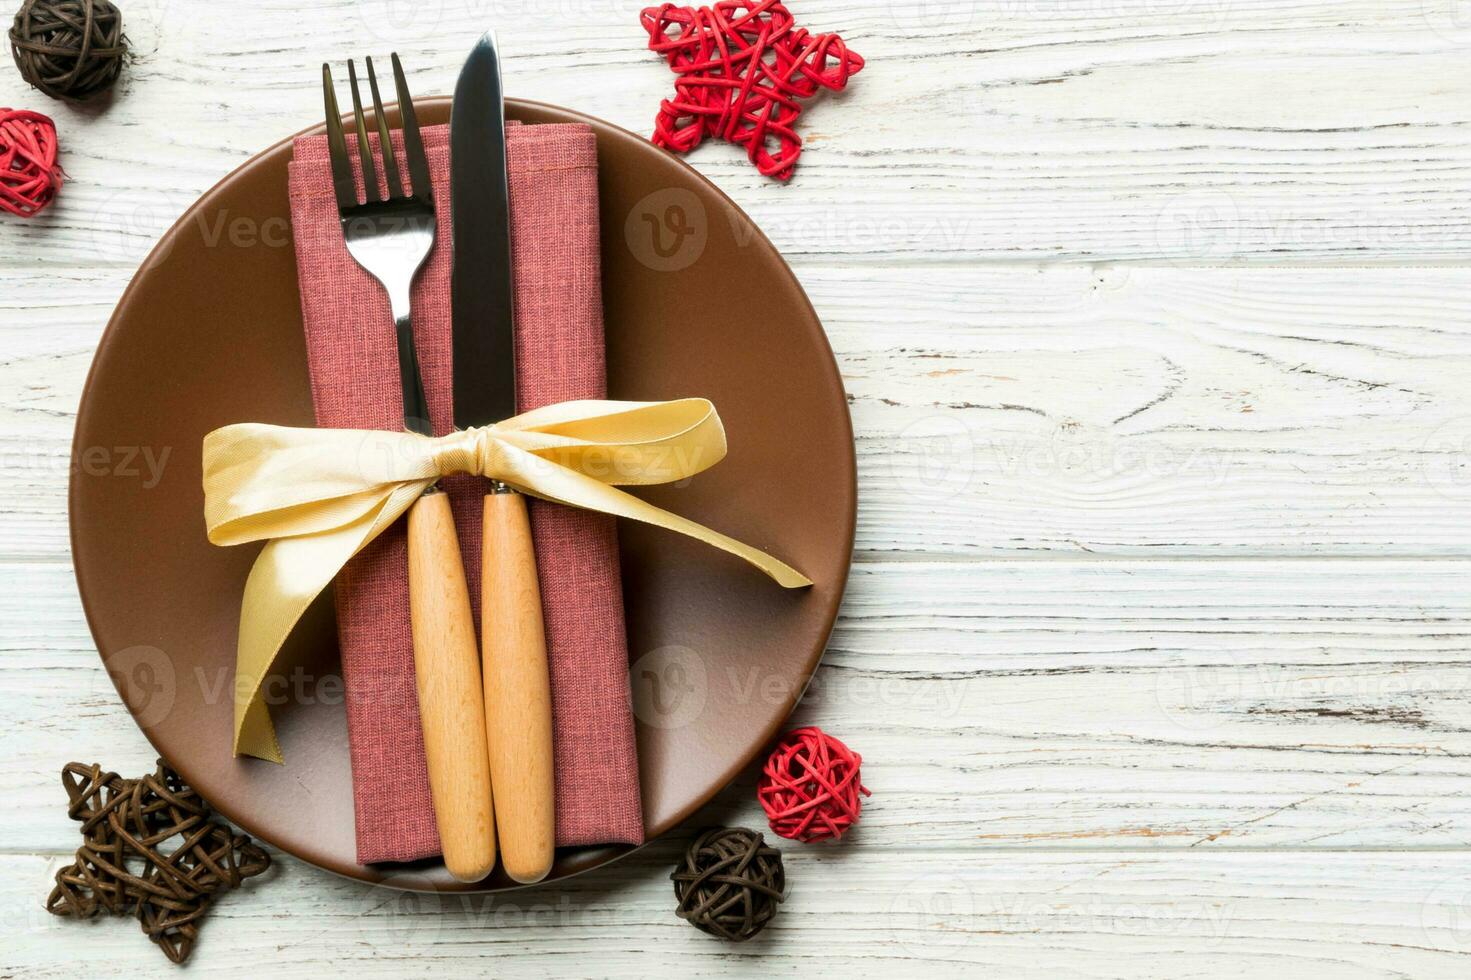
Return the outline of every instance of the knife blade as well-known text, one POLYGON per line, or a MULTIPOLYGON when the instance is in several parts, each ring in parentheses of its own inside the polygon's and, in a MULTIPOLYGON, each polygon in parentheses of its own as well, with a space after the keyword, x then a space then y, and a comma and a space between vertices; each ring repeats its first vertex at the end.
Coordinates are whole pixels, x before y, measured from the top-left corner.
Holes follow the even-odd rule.
POLYGON ((463 67, 454 92, 450 129, 453 229, 453 260, 451 285, 454 419, 458 429, 498 422, 516 414, 516 375, 509 191, 500 64, 493 34, 486 33, 474 47, 463 67))
MULTIPOLYGON (((483 504, 481 616, 482 673, 495 817, 502 866, 509 877, 524 884, 539 881, 549 872, 554 855, 555 811, 550 685, 539 583, 525 499, 511 487, 494 480, 483 504)), ((470 52, 456 85, 450 122, 452 232, 454 249, 451 287, 454 415, 457 427, 479 426, 503 420, 517 413, 512 252, 505 122, 499 56, 493 34, 487 33, 470 52)))

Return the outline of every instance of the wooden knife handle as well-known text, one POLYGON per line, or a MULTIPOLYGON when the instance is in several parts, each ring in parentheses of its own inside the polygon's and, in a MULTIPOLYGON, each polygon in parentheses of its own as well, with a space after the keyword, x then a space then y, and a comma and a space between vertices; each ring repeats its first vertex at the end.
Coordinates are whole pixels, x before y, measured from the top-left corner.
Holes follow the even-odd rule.
POLYGON ((467 883, 481 880, 493 870, 496 856, 495 829, 480 666, 469 595, 448 495, 431 489, 411 507, 408 519, 409 587, 417 690, 431 791, 445 866, 454 877, 467 883))
POLYGON ((492 778, 496 787, 495 806, 502 865, 510 878, 525 884, 542 880, 552 865, 555 834, 555 812, 550 685, 541 597, 525 499, 519 492, 495 492, 485 497, 482 568, 482 639, 486 715, 492 778))

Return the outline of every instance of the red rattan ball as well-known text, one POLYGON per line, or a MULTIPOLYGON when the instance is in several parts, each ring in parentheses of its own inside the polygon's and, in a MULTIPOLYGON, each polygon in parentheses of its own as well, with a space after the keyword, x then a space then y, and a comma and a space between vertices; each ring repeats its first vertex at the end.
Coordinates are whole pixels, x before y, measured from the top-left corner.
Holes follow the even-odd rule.
POLYGON ((859 820, 862 804, 861 796, 871 795, 861 782, 860 769, 861 757, 839 740, 814 727, 805 727, 788 732, 777 744, 766 761, 757 788, 758 799, 767 815, 771 829, 782 837, 807 842, 839 838, 859 820))
POLYGON ((0 108, 0 208, 22 217, 32 217, 50 204, 62 182, 63 174, 57 163, 57 135, 54 122, 48 117, 32 111, 0 108))

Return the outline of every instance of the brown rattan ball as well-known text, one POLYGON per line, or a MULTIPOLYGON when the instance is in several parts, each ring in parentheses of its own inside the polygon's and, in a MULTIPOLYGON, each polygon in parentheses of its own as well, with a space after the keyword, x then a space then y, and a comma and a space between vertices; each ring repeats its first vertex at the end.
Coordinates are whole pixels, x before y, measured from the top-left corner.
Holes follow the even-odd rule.
POLYGON ((744 828, 713 828, 703 832, 691 843, 680 865, 671 876, 678 903, 677 915, 705 933, 735 942, 745 941, 760 933, 775 916, 785 891, 785 875, 780 851, 766 845, 761 834, 744 828))
POLYGON ((85 100, 111 87, 119 75, 127 47, 120 10, 109 0, 26 0, 16 15, 9 35, 13 56, 22 76, 30 85, 55 98, 74 100, 85 100))

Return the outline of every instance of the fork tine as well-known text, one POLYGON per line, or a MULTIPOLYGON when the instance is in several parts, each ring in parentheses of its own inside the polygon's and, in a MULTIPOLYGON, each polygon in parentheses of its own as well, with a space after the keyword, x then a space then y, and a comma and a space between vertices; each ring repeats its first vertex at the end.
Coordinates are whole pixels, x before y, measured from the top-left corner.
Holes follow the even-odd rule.
POLYGON ((378 188, 377 172, 369 145, 364 114, 362 107, 354 62, 350 59, 348 66, 359 152, 365 188, 365 199, 370 202, 384 199, 378 188))
POLYGON ((330 66, 324 62, 322 67, 326 126, 334 189, 339 211, 344 212, 358 205, 356 190, 349 164, 340 111, 336 100, 330 66))
POLYGON ((405 196, 400 181, 397 163, 371 57, 366 57, 365 61, 379 137, 383 164, 390 199, 396 199, 405 196))
POLYGON ((416 114, 398 55, 392 52, 391 58, 400 110, 410 181, 409 193, 433 201, 432 187, 416 114))

